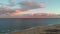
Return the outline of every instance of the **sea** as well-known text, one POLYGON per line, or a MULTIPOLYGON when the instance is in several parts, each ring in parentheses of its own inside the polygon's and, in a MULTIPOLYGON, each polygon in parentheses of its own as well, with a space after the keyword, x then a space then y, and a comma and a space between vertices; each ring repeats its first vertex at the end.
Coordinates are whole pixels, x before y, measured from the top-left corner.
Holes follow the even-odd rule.
POLYGON ((60 24, 60 18, 0 18, 0 34, 8 34, 10 32, 18 31, 28 29, 34 27, 41 26, 45 26, 57 24, 60 24))

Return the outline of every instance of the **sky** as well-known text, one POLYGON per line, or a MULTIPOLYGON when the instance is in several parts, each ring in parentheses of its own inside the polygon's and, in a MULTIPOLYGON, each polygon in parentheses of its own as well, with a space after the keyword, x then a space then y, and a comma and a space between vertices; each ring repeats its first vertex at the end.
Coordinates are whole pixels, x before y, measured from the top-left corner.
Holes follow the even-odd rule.
MULTIPOLYGON (((37 0, 40 2, 44 3, 45 8, 41 8, 43 9, 40 8, 39 10, 36 11, 39 12, 37 11, 43 12, 48 12, 53 13, 60 14, 60 0, 37 0)), ((0 0, 0 3, 7 4, 9 4, 9 0, 0 0)), ((22 0, 14 0, 15 4, 19 2, 24 1, 22 0)), ((22 8, 18 5, 14 6, 11 8, 22 8)), ((34 1, 36 0, 32 0, 34 1)))

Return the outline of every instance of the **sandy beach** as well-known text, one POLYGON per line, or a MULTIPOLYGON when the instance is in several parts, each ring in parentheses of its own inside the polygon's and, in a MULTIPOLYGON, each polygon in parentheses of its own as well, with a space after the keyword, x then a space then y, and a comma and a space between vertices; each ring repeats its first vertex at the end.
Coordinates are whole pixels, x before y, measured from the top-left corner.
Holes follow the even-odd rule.
POLYGON ((56 33, 60 34, 59 31, 60 33, 60 24, 57 24, 48 26, 43 27, 45 26, 39 27, 37 27, 24 30, 16 32, 9 33, 12 34, 48 34, 46 33, 51 34, 56 34, 56 33))

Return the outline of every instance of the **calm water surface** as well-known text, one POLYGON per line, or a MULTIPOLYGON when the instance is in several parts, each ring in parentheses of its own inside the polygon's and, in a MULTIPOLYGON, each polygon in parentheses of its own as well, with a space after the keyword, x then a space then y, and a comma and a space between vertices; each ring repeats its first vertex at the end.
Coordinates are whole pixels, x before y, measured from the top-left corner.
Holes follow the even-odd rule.
POLYGON ((14 31, 27 29, 32 27, 41 26, 46 26, 50 24, 55 24, 60 23, 60 18, 0 18, 0 34, 4 34, 9 32, 13 32, 14 31))

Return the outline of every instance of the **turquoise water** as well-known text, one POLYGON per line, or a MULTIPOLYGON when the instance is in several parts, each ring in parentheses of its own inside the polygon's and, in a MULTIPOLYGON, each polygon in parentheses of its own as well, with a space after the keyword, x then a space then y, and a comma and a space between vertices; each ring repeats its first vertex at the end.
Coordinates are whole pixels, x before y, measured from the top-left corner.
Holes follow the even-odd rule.
POLYGON ((60 23, 60 18, 24 18, 26 19, 22 18, 0 18, 0 34, 3 34, 11 32, 18 30, 22 30, 27 29, 32 27, 41 26, 46 26, 50 24, 55 24, 60 23))

